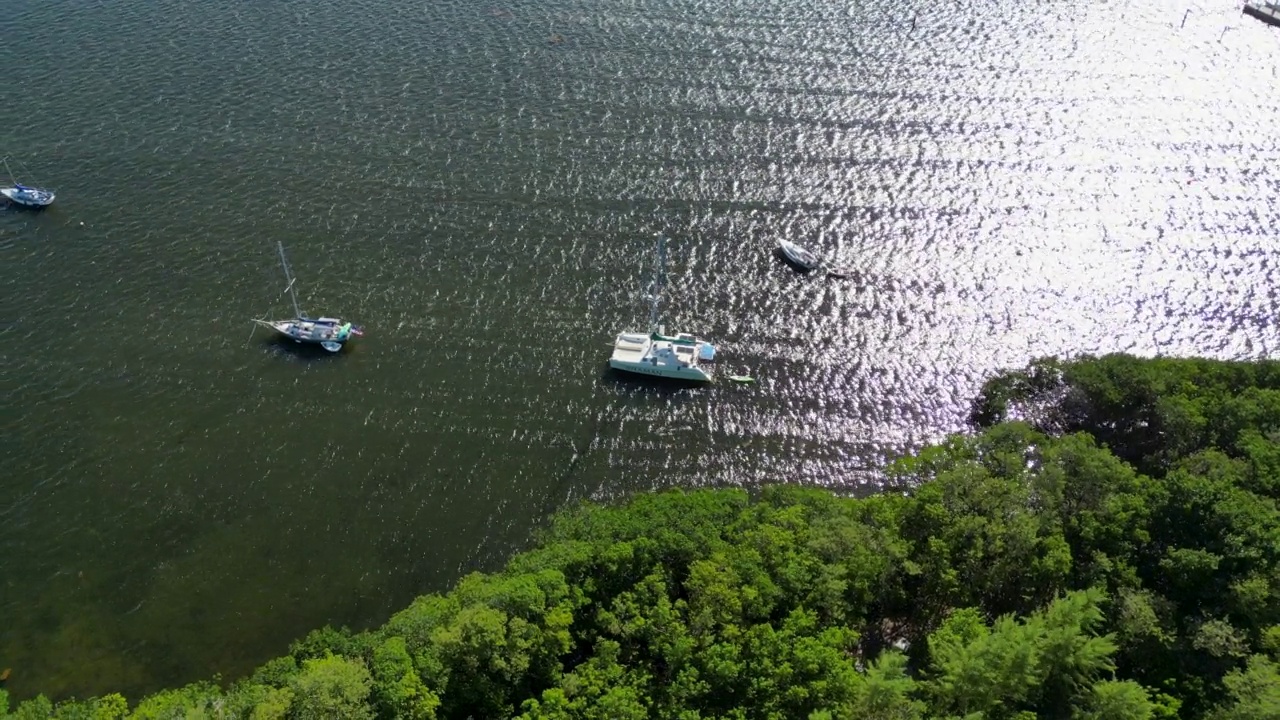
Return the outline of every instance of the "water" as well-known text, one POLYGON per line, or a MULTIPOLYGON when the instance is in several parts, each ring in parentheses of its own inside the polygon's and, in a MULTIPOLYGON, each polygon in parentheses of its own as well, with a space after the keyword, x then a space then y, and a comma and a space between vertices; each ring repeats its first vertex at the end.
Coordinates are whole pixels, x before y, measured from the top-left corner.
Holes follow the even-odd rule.
POLYGON ((0 18, 0 65, 6 67, 0 145, 60 197, 44 214, 0 209, 4 423, 0 505, 0 660, 13 696, 140 692, 216 674, 235 678, 320 624, 376 625, 418 593, 445 588, 465 571, 495 568, 547 514, 570 500, 665 487, 795 482, 866 491, 884 460, 962 428, 970 399, 990 372, 1048 354, 1120 351, 1253 358, 1277 354, 1279 34, 1225 4, 927 2, 519 0, 494 5, 386 0, 273 2, 10 0, 0 18), (664 323, 718 340, 720 372, 754 374, 759 385, 676 390, 627 381, 604 372, 613 334, 644 327, 655 231, 669 236, 664 323), (363 321, 368 333, 338 357, 299 352, 251 331, 249 318, 289 313, 274 242, 287 245, 304 309, 363 321), (797 275, 770 255, 781 237, 798 240, 855 272, 849 280, 797 275))

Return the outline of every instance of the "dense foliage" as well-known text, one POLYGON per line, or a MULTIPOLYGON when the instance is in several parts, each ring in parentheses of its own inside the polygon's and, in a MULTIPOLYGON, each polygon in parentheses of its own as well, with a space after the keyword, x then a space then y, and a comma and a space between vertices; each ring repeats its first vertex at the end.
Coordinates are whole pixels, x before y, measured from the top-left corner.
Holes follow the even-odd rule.
POLYGON ((1280 717, 1280 364, 1107 357, 1066 363, 1048 360, 989 382, 974 414, 983 428, 898 462, 890 470, 911 492, 852 499, 817 490, 775 486, 756 494, 722 489, 642 495, 619 507, 586 506, 558 515, 535 550, 515 557, 500 575, 469 575, 449 594, 424 596, 372 633, 319 630, 229 689, 202 683, 149 696, 131 710, 119 695, 54 706, 42 697, 20 704, 13 717, 105 718, 608 718, 965 718, 1206 718, 1224 720, 1280 717))

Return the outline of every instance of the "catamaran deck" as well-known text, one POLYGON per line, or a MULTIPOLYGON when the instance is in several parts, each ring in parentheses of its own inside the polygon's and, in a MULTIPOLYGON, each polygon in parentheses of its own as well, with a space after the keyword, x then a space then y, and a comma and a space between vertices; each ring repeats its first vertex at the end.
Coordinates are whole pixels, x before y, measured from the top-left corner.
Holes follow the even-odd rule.
POLYGON ((644 335, 623 334, 619 336, 615 344, 611 359, 618 362, 637 363, 641 361, 650 344, 649 338, 644 335))

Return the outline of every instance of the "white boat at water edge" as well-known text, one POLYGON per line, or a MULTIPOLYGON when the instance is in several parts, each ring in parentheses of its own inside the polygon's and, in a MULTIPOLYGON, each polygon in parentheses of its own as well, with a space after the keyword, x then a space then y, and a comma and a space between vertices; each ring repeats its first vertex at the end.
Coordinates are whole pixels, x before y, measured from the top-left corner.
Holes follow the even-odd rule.
POLYGON ((663 328, 657 326, 658 308, 661 277, 664 260, 664 238, 659 234, 650 320, 651 329, 648 333, 631 331, 621 333, 616 338, 608 366, 617 370, 640 375, 699 383, 712 382, 713 374, 708 364, 714 361, 716 352, 713 345, 688 333, 678 333, 672 336, 666 335, 663 328))

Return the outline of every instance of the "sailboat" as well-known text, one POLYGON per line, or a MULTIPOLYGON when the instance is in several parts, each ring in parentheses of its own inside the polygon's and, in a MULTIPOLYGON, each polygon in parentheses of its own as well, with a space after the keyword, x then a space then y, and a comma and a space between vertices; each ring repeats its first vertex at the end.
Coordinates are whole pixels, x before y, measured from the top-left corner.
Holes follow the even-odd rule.
POLYGON ((649 332, 623 332, 617 336, 608 365, 616 370, 650 376, 701 383, 711 382, 714 376, 707 364, 715 360, 715 349, 713 345, 688 333, 679 333, 673 336, 666 335, 663 327, 658 324, 658 307, 665 246, 663 236, 659 234, 657 241, 658 246, 652 297, 649 332))
POLYGON ((810 250, 786 239, 781 239, 779 243, 779 251, 785 259, 802 270, 807 272, 818 268, 821 262, 818 256, 810 250))
POLYGON ((295 280, 291 274, 282 243, 278 241, 278 249, 287 283, 287 289, 292 300, 295 313, 294 318, 285 320, 254 319, 255 323, 274 329, 279 333, 299 343, 317 344, 329 352, 338 352, 349 339, 363 335, 363 328, 335 317, 310 318, 300 311, 294 288, 295 280))
POLYGON ((40 209, 52 204, 56 196, 55 191, 30 186, 17 182, 7 162, 8 158, 6 156, 2 161, 13 185, 9 187, 0 187, 0 194, 7 198, 14 203, 29 208, 40 209))

